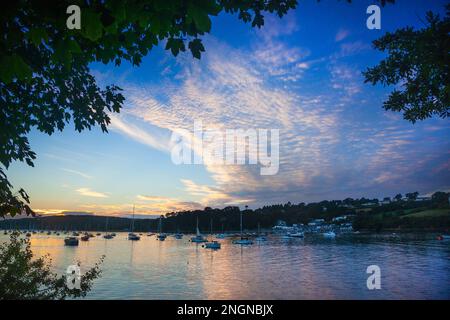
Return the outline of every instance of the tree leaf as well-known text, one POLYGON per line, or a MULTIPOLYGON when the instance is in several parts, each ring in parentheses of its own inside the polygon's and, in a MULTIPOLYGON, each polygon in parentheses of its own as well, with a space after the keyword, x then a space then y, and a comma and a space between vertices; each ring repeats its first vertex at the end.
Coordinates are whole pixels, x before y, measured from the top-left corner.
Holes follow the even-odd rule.
POLYGON ((82 13, 81 20, 81 28, 83 35, 87 38, 92 41, 95 41, 99 39, 102 35, 103 27, 99 14, 96 13, 89 9, 85 9, 82 13))

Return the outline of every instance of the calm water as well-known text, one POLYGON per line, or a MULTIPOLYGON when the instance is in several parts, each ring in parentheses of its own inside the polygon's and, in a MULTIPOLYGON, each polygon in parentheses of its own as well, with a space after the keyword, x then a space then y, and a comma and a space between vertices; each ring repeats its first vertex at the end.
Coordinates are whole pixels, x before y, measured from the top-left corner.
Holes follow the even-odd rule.
MULTIPOLYGON (((107 240, 100 237, 93 238, 88 242, 80 242, 79 247, 64 247, 62 236, 33 235, 31 239, 33 252, 37 255, 50 254, 57 272, 64 272, 68 265, 80 260, 82 267, 91 266, 104 254, 106 258, 102 266, 103 272, 102 278, 98 279, 87 298, 96 299, 432 299, 450 299, 450 241, 439 241, 430 239, 396 238, 355 235, 328 240, 315 237, 287 240, 273 236, 266 242, 245 247, 231 244, 231 240, 221 240, 222 248, 215 252, 189 242, 190 237, 186 235, 182 241, 169 237, 163 242, 144 235, 139 242, 127 241, 125 233, 118 233, 115 239, 107 240), (374 263, 381 268, 381 290, 368 290, 366 286, 366 267, 374 263)), ((8 239, 1 233, 0 242, 8 239)))

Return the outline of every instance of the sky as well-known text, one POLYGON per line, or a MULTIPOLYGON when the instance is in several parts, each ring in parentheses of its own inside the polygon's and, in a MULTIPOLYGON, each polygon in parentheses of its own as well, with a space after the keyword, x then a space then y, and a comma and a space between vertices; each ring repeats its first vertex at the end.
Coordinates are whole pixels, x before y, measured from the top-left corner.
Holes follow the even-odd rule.
POLYGON ((448 119, 433 118, 413 124, 403 119, 401 114, 383 110, 382 104, 392 89, 365 83, 361 72, 383 59, 384 55, 371 47, 371 42, 385 33, 406 26, 423 27, 422 19, 427 10, 443 13, 446 1, 403 1, 381 8, 381 30, 366 29, 366 7, 372 3, 364 0, 349 4, 345 1, 301 1, 296 10, 281 18, 266 15, 265 26, 259 30, 224 13, 214 18, 211 33, 203 38, 206 51, 198 61, 187 52, 174 57, 161 46, 152 50, 138 68, 126 63, 120 66, 92 64, 91 69, 100 85, 116 84, 120 86, 126 99, 121 114, 111 114, 112 122, 107 135, 96 129, 79 133, 70 125, 63 131, 49 136, 34 130, 29 136, 31 147, 37 154, 34 169, 18 162, 11 165, 7 175, 15 187, 22 187, 30 194, 32 208, 40 214, 54 214, 62 211, 121 216, 129 216, 135 206, 137 215, 157 215, 173 211, 234 205, 256 208, 267 204, 309 202, 347 198, 393 196, 398 193, 417 191, 423 195, 450 190, 449 127, 448 119), (261 175, 259 165, 175 164, 170 156, 174 145, 171 135, 184 129, 192 133, 195 121, 202 121, 203 128, 212 130, 247 129, 279 130, 279 169, 275 175, 261 175))

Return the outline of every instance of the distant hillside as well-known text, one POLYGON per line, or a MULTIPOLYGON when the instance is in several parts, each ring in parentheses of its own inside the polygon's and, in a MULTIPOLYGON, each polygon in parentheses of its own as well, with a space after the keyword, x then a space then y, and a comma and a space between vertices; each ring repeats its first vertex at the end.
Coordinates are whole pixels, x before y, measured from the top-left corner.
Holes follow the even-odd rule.
MULTIPOLYGON (((423 199, 414 198, 415 193, 410 193, 410 198, 403 198, 399 194, 396 200, 391 201, 386 199, 381 202, 376 199, 352 199, 325 201, 315 203, 283 204, 267 206, 254 210, 246 209, 242 211, 243 215, 244 229, 251 230, 256 230, 259 224, 262 229, 272 228, 280 219, 289 224, 305 224, 314 219, 322 218, 329 222, 335 217, 343 215, 353 215, 353 226, 355 230, 364 230, 381 231, 385 229, 450 229, 450 220, 449 193, 437 192, 431 198, 423 199)), ((241 211, 239 207, 230 206, 222 209, 216 209, 208 207, 202 210, 175 212, 168 213, 162 218, 163 232, 195 232, 197 217, 200 230, 204 233, 210 232, 210 223, 212 219, 214 232, 239 230, 241 211)), ((0 229, 74 230, 105 231, 107 217, 91 215, 67 215, 65 216, 51 216, 6 220, 0 221, 0 229)), ((135 232, 157 232, 159 220, 153 217, 149 219, 135 219, 135 232)), ((116 217, 108 217, 108 231, 126 231, 130 229, 132 219, 116 217)))

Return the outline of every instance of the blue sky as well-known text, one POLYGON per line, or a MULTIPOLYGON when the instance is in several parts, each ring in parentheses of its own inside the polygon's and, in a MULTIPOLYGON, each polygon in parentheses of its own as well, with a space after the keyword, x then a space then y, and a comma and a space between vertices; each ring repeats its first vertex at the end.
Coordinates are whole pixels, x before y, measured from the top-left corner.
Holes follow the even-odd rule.
POLYGON ((138 214, 155 214, 178 210, 200 208, 205 206, 248 205, 253 207, 290 201, 294 203, 351 197, 375 197, 392 196, 399 192, 418 191, 423 194, 450 189, 449 135, 450 131, 448 120, 432 119, 413 124, 403 120, 400 114, 384 111, 381 106, 391 89, 364 84, 361 72, 381 60, 384 55, 371 48, 371 42, 385 33, 407 25, 419 27, 426 11, 442 12, 446 1, 402 1, 382 8, 382 30, 367 30, 366 25, 368 0, 350 4, 343 1, 302 1, 296 9, 281 20, 276 17, 266 17, 266 24, 261 30, 253 29, 230 15, 222 14, 214 20, 211 34, 203 38, 206 51, 199 62, 188 53, 173 57, 161 47, 153 49, 139 67, 93 64, 92 69, 100 85, 117 84, 124 89, 125 103, 122 113, 113 115, 109 135, 96 129, 78 134, 70 124, 64 132, 49 136, 33 131, 29 142, 38 156, 34 169, 19 163, 13 164, 8 173, 13 185, 26 188, 31 198, 33 208, 42 213, 55 213, 64 210, 116 215, 129 215, 134 203, 138 214), (254 166, 174 165, 170 157, 172 131, 179 129, 192 130, 194 120, 202 120, 204 127, 226 129, 266 128, 280 130, 280 166, 277 175, 261 176, 254 166))

